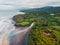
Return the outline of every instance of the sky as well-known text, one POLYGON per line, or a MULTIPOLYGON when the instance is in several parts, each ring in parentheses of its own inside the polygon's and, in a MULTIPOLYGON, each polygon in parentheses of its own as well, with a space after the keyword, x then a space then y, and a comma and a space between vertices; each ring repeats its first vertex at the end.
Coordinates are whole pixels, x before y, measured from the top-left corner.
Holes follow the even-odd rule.
POLYGON ((14 10, 22 8, 34 8, 38 7, 51 6, 56 6, 54 7, 59 6, 60 6, 60 0, 0 0, 0 10, 14 10))

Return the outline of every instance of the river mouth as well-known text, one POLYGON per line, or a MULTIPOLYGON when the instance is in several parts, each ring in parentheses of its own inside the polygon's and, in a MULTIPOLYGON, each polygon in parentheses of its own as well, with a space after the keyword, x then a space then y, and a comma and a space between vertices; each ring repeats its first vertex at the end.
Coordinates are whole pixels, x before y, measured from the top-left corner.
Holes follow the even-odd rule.
POLYGON ((27 45, 28 38, 30 29, 32 28, 33 25, 34 27, 34 22, 28 27, 16 27, 17 30, 21 32, 17 33, 15 34, 17 35, 13 36, 13 37, 10 41, 10 45, 27 45))
MULTIPOLYGON (((29 30, 32 26, 23 27, 19 26, 21 27, 14 26, 15 24, 14 20, 11 18, 16 15, 10 15, 6 16, 8 15, 2 15, 4 16, 0 16, 1 17, 0 20, 0 29, 1 27, 0 32, 0 38, 1 36, 0 41, 1 42, 0 45, 4 45, 2 44, 7 45, 26 45, 27 43, 27 41, 26 41, 28 38, 28 34, 29 30), (1 41, 1 39, 2 39, 2 40, 1 41), (4 41, 5 41, 5 42, 4 43, 4 41)), ((24 14, 26 13, 20 12, 17 13, 20 14, 24 14)))

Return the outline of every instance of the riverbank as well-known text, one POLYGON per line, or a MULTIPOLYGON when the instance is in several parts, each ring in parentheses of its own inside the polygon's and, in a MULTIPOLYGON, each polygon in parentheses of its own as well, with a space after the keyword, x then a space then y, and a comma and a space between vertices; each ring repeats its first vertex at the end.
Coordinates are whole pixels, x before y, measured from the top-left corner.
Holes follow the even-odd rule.
POLYGON ((11 41, 10 45, 27 45, 28 41, 28 37, 30 29, 34 26, 34 22, 28 27, 16 27, 16 31, 17 30, 19 31, 15 34, 17 34, 11 41))

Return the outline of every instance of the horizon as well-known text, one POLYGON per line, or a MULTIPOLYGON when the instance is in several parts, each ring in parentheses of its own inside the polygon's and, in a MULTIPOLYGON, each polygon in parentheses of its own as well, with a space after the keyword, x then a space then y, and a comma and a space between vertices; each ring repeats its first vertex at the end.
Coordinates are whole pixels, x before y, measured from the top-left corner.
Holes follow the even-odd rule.
POLYGON ((36 8, 40 7, 41 9, 41 7, 50 6, 56 7, 60 6, 60 1, 58 0, 41 0, 43 1, 39 0, 32 0, 34 1, 30 0, 0 0, 0 10, 3 11, 1 10, 5 11, 3 10, 8 11, 10 11, 19 9, 23 9, 26 8, 24 9, 29 8, 36 8))

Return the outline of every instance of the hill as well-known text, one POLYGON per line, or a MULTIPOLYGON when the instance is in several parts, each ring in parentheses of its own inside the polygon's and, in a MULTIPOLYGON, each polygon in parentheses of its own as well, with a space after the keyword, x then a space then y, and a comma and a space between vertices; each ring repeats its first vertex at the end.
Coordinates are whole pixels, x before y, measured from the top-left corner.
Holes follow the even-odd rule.
POLYGON ((35 8, 22 10, 20 11, 25 12, 38 12, 36 11, 43 12, 59 12, 60 11, 60 7, 57 7, 47 6, 45 7, 39 8, 35 8))

